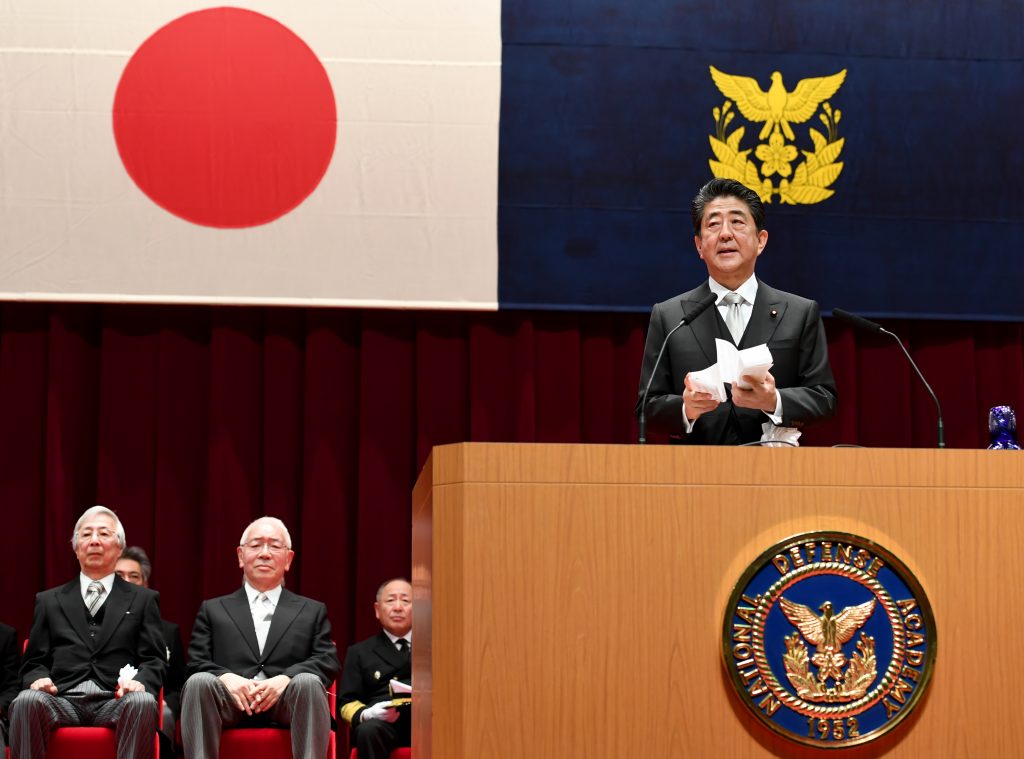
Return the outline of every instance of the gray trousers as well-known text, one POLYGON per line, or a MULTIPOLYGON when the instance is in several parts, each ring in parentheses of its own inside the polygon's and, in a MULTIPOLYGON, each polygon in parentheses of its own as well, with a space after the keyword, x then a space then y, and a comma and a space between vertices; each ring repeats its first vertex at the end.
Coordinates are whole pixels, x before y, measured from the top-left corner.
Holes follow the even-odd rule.
MULTIPOLYGON (((181 728, 185 759, 218 759, 222 728, 240 725, 248 716, 234 704, 227 690, 218 678, 209 673, 196 673, 187 680, 182 693, 181 728)), ((318 676, 304 673, 292 678, 281 697, 269 712, 269 718, 273 723, 290 728, 293 759, 326 759, 330 734, 330 716, 326 691, 318 676)), ((257 720, 255 726, 264 726, 266 722, 257 720)))
POLYGON ((70 691, 56 696, 40 691, 22 690, 10 706, 10 739, 11 759, 37 759, 45 756, 51 732, 58 727, 113 727, 116 733, 118 759, 152 759, 158 719, 157 701, 153 695, 145 692, 129 692, 117 700, 90 680, 76 686, 70 691))

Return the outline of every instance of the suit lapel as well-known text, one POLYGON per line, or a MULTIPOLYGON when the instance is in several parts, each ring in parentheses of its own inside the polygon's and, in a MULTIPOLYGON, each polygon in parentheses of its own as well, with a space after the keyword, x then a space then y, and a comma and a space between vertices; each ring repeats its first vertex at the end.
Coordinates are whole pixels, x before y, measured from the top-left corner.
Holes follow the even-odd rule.
POLYGON ((96 638, 95 647, 98 650, 103 648, 119 625, 126 614, 130 614, 133 597, 133 593, 127 582, 115 578, 110 594, 104 604, 103 621, 96 638))
POLYGON ((758 289, 752 309, 751 316, 739 347, 746 348, 769 342, 781 321, 787 307, 787 303, 777 291, 758 280, 758 289))
MULTIPOLYGON (((709 366, 717 362, 717 353, 715 342, 717 335, 717 329, 715 314, 703 314, 692 323, 683 328, 690 329, 709 366)), ((696 308, 697 304, 712 293, 711 292, 706 280, 701 286, 683 295, 681 301, 683 316, 689 315, 696 308)), ((714 305, 709 310, 716 309, 714 305)))
POLYGON ((89 633, 84 602, 81 592, 80 579, 76 578, 64 586, 57 595, 58 602, 69 623, 83 643, 92 649, 95 644, 89 633))
POLYGON ((259 660, 260 654, 252 614, 244 586, 223 601, 224 609, 235 624, 256 660, 259 660))
POLYGON ((265 659, 274 649, 301 610, 303 603, 297 596, 283 588, 273 615, 263 651, 265 659))
POLYGON ((396 647, 382 630, 378 636, 375 651, 387 664, 396 669, 401 667, 404 663, 403 659, 396 647))

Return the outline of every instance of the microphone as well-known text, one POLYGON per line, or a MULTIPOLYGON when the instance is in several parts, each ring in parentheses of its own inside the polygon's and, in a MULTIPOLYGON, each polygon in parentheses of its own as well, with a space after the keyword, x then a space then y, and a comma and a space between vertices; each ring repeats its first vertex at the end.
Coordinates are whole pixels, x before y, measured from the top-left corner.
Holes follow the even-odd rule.
POLYGON ((639 434, 638 443, 642 445, 646 443, 646 405, 648 397, 655 374, 671 336, 680 328, 686 324, 690 324, 716 302, 717 296, 713 293, 709 293, 705 298, 697 303, 689 314, 685 314, 685 302, 683 302, 684 315, 677 325, 671 329, 665 337, 662 343, 644 391, 638 421, 639 434))
POLYGON ((934 402, 936 406, 938 419, 937 420, 938 448, 944 448, 944 424, 939 400, 917 365, 897 335, 878 324, 867 319, 835 307, 832 312, 837 318, 854 326, 869 331, 884 334, 894 338, 934 402))
POLYGON ((833 315, 848 323, 865 330, 885 333, 886 331, 878 324, 865 318, 838 308, 832 310, 833 315))

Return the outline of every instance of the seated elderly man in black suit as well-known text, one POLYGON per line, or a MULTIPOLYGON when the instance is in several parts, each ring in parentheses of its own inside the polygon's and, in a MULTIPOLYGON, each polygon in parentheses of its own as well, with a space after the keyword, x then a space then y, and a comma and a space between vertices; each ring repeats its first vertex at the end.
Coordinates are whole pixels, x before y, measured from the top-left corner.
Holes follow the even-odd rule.
POLYGON ((324 604, 289 592, 282 584, 294 556, 287 527, 277 518, 264 517, 247 526, 236 552, 244 577, 243 587, 231 594, 203 602, 196 619, 188 655, 190 676, 183 691, 181 723, 185 757, 203 759, 218 757, 222 726, 279 724, 290 726, 293 758, 298 759, 323 759, 327 751, 331 727, 326 688, 336 677, 340 666, 324 604))
POLYGON ((65 585, 38 593, 29 640, 21 668, 22 689, 11 706, 11 759, 37 759, 45 756, 51 731, 58 726, 103 726, 116 727, 118 759, 148 759, 152 756, 158 720, 157 697, 166 668, 157 593, 128 583, 115 575, 115 565, 125 543, 124 529, 113 511, 98 505, 84 512, 73 529, 72 545, 80 563, 80 575, 65 585), (128 664, 139 670, 133 677, 119 680, 119 673, 128 664))

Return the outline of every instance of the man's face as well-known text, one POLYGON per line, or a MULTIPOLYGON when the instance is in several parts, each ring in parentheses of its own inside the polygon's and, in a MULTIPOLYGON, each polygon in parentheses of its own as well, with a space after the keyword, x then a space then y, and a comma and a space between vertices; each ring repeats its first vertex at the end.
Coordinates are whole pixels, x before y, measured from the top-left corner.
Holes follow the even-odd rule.
POLYGON ((258 520, 249 530, 244 544, 237 549, 239 564, 248 583, 257 590, 262 591, 271 589, 281 584, 285 574, 289 569, 295 553, 287 547, 287 542, 283 531, 271 521, 258 520))
POLYGON ((409 583, 402 581, 394 581, 387 584, 383 589, 380 595, 380 600, 374 603, 375 614, 382 627, 393 635, 400 637, 404 636, 410 631, 412 624, 412 588, 409 583))
POLYGON ((118 543, 115 520, 110 516, 105 514, 96 514, 81 524, 77 536, 76 555, 79 561, 82 573, 93 579, 97 579, 113 573, 122 548, 118 543))
POLYGON ((139 562, 132 559, 121 558, 116 561, 115 573, 122 579, 133 584, 148 587, 143 575, 142 567, 139 562))
POLYGON ((705 263, 710 276, 716 281, 730 289, 738 288, 753 274, 756 260, 765 247, 768 236, 767 230, 757 231, 753 218, 746 203, 737 197, 725 196, 713 199, 706 205, 701 225, 701 233, 693 238, 700 257, 705 263))

